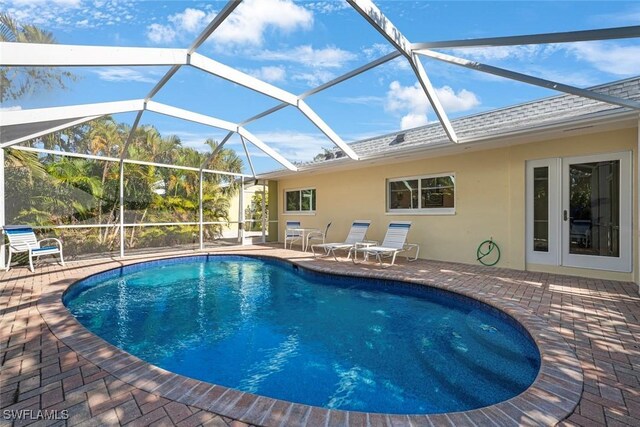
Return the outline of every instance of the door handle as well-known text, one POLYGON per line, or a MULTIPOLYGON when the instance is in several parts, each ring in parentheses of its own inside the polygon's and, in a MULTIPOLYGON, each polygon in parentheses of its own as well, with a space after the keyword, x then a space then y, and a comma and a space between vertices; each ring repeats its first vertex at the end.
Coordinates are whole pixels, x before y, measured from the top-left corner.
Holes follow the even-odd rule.
POLYGON ((565 210, 564 209, 563 216, 564 221, 567 221, 568 219, 568 212, 569 211, 565 210))

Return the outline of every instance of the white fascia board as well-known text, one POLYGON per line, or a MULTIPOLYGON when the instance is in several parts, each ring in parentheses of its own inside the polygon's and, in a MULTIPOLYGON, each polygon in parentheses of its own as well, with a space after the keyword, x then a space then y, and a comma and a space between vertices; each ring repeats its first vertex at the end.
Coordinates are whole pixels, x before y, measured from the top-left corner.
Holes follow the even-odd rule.
POLYGON ((93 120, 102 116, 88 116, 90 117, 85 117, 65 123, 65 124, 57 126, 28 135, 0 144, 0 148, 6 148, 16 144, 46 135, 52 133, 74 126, 93 120))
POLYGON ((229 122, 209 116, 197 113, 153 101, 148 101, 146 105, 146 110, 198 123, 230 131, 236 131, 238 127, 235 123, 229 122))
POLYGON ((350 158, 357 161, 359 158, 357 154, 312 110, 303 100, 299 100, 298 105, 298 109, 321 131, 350 158))
POLYGON ((0 126, 6 126, 30 123, 34 123, 94 116, 98 116, 144 110, 144 99, 134 100, 110 102, 46 108, 30 109, 10 111, 3 111, 0 115, 0 126))
POLYGON ((197 53, 190 54, 190 65, 209 73, 250 89, 291 105, 296 105, 297 100, 297 96, 235 69, 211 59, 197 53))
POLYGON ((8 42, 1 42, 0 47, 0 64, 5 66, 142 66, 183 65, 187 64, 187 49, 148 48, 132 47, 100 46, 45 44, 8 42))
POLYGON ((550 89, 600 101, 633 109, 640 110, 640 102, 625 99, 596 92, 591 90, 583 89, 568 85, 512 71, 457 57, 425 49, 416 52, 422 55, 448 63, 510 79, 550 89))
POLYGON ((252 143, 262 151, 268 155, 288 169, 292 171, 297 171, 298 168, 278 153, 268 146, 258 138, 243 127, 239 127, 238 134, 246 139, 252 143))

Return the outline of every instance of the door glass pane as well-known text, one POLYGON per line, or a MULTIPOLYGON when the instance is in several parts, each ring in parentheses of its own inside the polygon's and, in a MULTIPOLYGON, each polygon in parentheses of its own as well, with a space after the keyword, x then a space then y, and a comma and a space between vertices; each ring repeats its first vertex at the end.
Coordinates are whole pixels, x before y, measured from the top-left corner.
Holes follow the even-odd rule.
POLYGON ((607 161, 569 165, 570 229, 570 237, 569 252, 572 254, 620 257, 619 233, 620 229, 620 160, 607 161))
POLYGON ((413 180, 402 180, 389 182, 389 209, 418 209, 418 179, 413 180))
POLYGON ((549 169, 547 166, 534 168, 534 181, 533 185, 534 189, 533 204, 533 219, 534 223, 533 232, 533 250, 540 252, 549 252, 549 246, 549 169))

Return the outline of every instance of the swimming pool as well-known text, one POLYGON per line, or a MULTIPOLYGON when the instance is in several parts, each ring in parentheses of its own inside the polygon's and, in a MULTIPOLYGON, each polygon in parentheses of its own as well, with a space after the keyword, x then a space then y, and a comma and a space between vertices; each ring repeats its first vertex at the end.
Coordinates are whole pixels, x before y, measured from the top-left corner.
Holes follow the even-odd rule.
POLYGON ((519 324, 503 313, 477 301, 448 292, 404 283, 328 275, 311 272, 283 261, 234 256, 200 256, 138 264, 99 274, 75 284, 64 294, 64 302, 75 317, 90 330, 117 346, 153 364, 186 376, 274 398, 330 408, 385 413, 435 413, 466 410, 485 406, 508 399, 525 390, 535 379, 540 363, 537 347, 519 324))

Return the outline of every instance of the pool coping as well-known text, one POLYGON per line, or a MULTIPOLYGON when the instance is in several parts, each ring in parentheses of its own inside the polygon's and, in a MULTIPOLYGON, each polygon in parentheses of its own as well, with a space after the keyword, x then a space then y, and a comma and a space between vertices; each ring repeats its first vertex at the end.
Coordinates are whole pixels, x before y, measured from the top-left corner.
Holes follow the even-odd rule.
MULTIPOLYGON (((80 355, 122 381, 140 389, 181 403, 255 425, 311 425, 463 425, 555 425, 573 412, 581 397, 583 386, 583 374, 579 361, 562 336, 550 327, 548 323, 520 305, 483 292, 475 292, 463 283, 438 283, 422 277, 404 277, 399 269, 371 269, 338 273, 341 275, 403 281, 416 285, 429 286, 473 298, 500 310, 512 317, 528 331, 540 351, 541 364, 539 372, 532 385, 521 394, 510 399, 490 406, 462 412, 406 415, 370 413, 329 409, 285 401, 244 392, 178 375, 148 363, 116 347, 90 332, 74 318, 62 303, 62 294, 74 283, 86 277, 114 269, 110 265, 89 275, 81 273, 50 286, 44 290, 37 304, 39 312, 55 336, 80 355)), ((314 259, 292 259, 282 256, 260 254, 260 257, 282 260, 316 272, 336 274, 331 262, 318 262, 314 259)), ((168 256, 122 261, 121 266, 166 259, 207 255, 241 255, 252 256, 250 252, 217 252, 168 256)))

